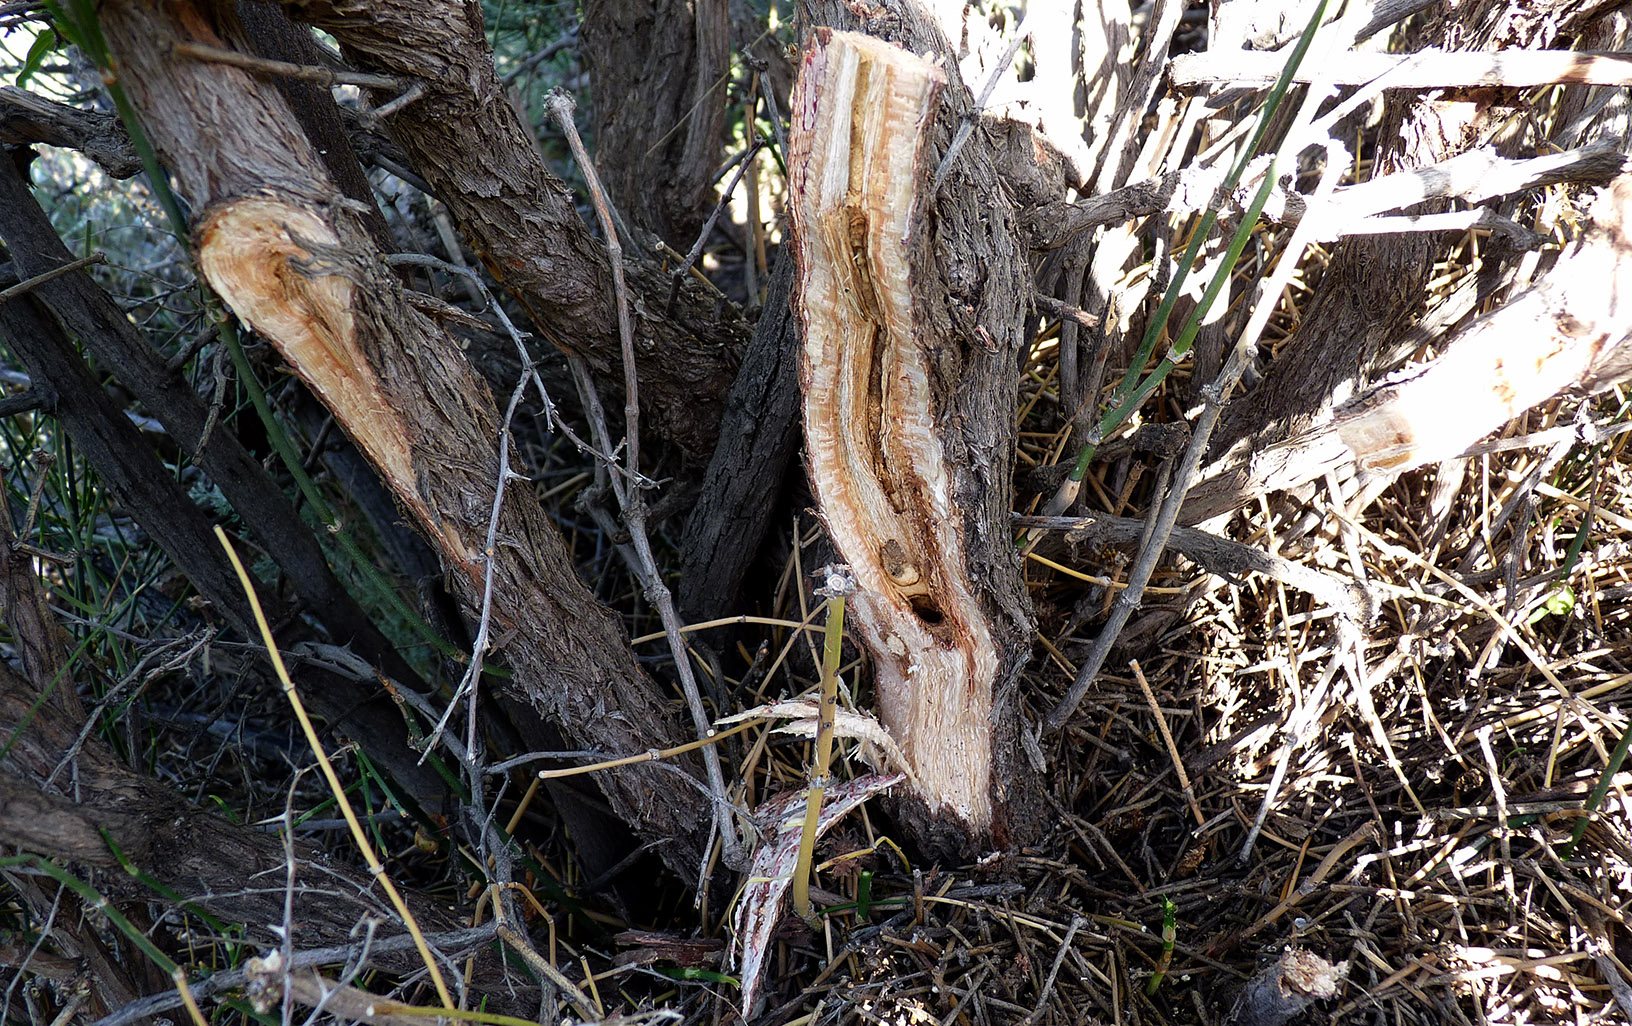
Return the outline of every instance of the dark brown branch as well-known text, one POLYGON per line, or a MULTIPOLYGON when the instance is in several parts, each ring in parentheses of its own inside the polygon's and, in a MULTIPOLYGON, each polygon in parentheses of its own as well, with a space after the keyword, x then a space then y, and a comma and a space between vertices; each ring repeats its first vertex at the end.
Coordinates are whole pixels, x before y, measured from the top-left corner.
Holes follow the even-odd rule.
MULTIPOLYGON (((1357 582, 1296 563, 1198 529, 1174 528, 1166 547, 1185 556, 1209 572, 1233 581, 1255 572, 1300 589, 1357 624, 1370 620, 1374 607, 1373 600, 1357 582)), ((1119 545, 1139 544, 1148 525, 1142 520, 1098 514, 1082 517, 1014 516, 1015 526, 1063 532, 1060 541, 1038 545, 1037 552, 1050 555, 1051 550, 1075 550, 1078 545, 1119 545)))
MULTIPOLYGON (((138 519, 146 531, 226 619, 247 636, 253 636, 253 621, 234 573, 213 542, 209 525, 193 504, 185 489, 166 468, 84 363, 54 317, 35 295, 26 295, 0 305, 0 335, 27 370, 37 387, 48 387, 53 394, 50 412, 73 438, 82 456, 95 468, 118 503, 138 519)), ((287 608, 277 605, 268 612, 275 619, 281 619, 287 608)))
MULTIPOLYGON (((265 874, 280 873, 287 857, 281 838, 193 808, 167 786, 126 770, 103 742, 92 737, 74 756, 73 799, 40 789, 61 759, 78 743, 79 723, 51 704, 35 707, 32 686, 0 663, 0 734, 16 739, 0 766, 0 836, 21 850, 115 871, 121 864, 102 836, 104 830, 127 860, 165 886, 269 940, 264 924, 283 922, 284 890, 261 882, 265 874)), ((314 846, 298 839, 294 842, 299 861, 308 868, 293 898, 306 943, 344 943, 363 914, 389 912, 368 898, 372 880, 366 872, 332 862, 314 846)), ((441 903, 410 894, 416 916, 427 930, 448 930, 456 925, 441 903)), ((123 872, 105 877, 111 896, 155 897, 123 872)), ((381 962, 402 970, 420 963, 412 949, 381 962)))
POLYGON ((86 273, 66 274, 76 265, 19 172, 9 164, 0 168, 0 232, 20 272, 58 278, 39 287, 38 295, 106 370, 110 371, 220 489, 264 550, 283 569, 297 595, 337 642, 348 645, 402 683, 423 691, 427 687, 334 575, 321 548, 281 488, 231 432, 214 432, 200 450, 209 411, 201 398, 139 334, 128 317, 86 273))
POLYGON ((111 114, 83 110, 43 98, 13 86, 0 86, 0 145, 27 145, 39 143, 77 150, 96 163, 114 178, 127 179, 141 170, 141 165, 118 118, 111 114))
POLYGON ((769 529, 799 444, 798 329, 790 304, 793 269, 791 257, 782 257, 771 280, 767 301, 727 403, 719 444, 709 464, 697 500, 685 528, 679 589, 680 608, 693 620, 715 619, 739 607, 743 583, 769 529))
MULTIPOLYGON (((37 386, 51 390, 50 412, 74 440, 82 457, 94 468, 120 505, 135 519, 222 618, 246 637, 257 636, 241 587, 213 537, 208 520, 88 368, 59 323, 38 296, 28 294, 0 306, 0 335, 29 371, 37 386)), ((439 794, 441 781, 409 750, 400 718, 391 703, 371 687, 342 676, 307 667, 301 674, 302 682, 312 685, 312 705, 376 756, 415 794, 439 794)), ((289 623, 282 641, 299 640, 304 626, 275 595, 268 595, 269 614, 275 622, 289 623)), ((74 274, 44 285, 45 290, 73 288, 74 274)), ((18 205, 1 203, 0 221, 18 214, 18 205)), ((299 543, 286 526, 277 529, 272 537, 299 543)), ((291 511, 289 523, 304 531, 291 511)), ((270 509, 288 508, 286 498, 270 509)), ((0 170, 0 192, 8 177, 0 170)), ((108 321, 97 330, 110 330, 108 321)), ((152 363, 162 366, 155 353, 152 363)), ((253 474, 247 484, 254 490, 253 474)))
POLYGON ((610 1, 585 4, 579 39, 579 53, 590 78, 597 166, 618 209, 630 223, 680 247, 697 234, 714 199, 713 177, 726 136, 725 118, 731 72, 729 6, 726 0, 651 3, 610 1))
POLYGON ((48 696, 47 700, 69 720, 79 720, 85 712, 77 692, 65 676, 67 636, 48 608, 45 596, 33 567, 33 556, 15 541, 9 517, 0 519, 0 619, 11 631, 13 653, 24 677, 38 694, 48 696))
MULTIPOLYGON (((494 635, 510 639, 505 650, 517 692, 586 746, 635 751, 663 745, 681 734, 664 697, 636 665, 620 625, 578 579, 563 540, 531 490, 516 489, 506 496, 491 551, 484 542, 499 468, 499 413, 485 384, 476 378, 458 341, 414 305, 363 228, 335 199, 336 189, 277 90, 235 68, 167 58, 169 43, 187 36, 194 15, 172 3, 160 11, 132 0, 103 7, 102 26, 121 68, 121 80, 200 217, 195 239, 201 271, 238 316, 272 341, 370 459, 419 530, 435 545, 468 614, 480 610, 488 561, 492 561, 494 635)), ((600 781, 617 813, 649 835, 672 840, 662 854, 680 872, 695 872, 707 810, 697 796, 644 765, 608 773, 600 781)), ((401 44, 471 42, 427 39, 412 27, 432 19, 417 9, 401 44)), ((467 114, 466 120, 506 120, 502 103, 467 114)), ((452 148, 439 156, 477 152, 452 148)))

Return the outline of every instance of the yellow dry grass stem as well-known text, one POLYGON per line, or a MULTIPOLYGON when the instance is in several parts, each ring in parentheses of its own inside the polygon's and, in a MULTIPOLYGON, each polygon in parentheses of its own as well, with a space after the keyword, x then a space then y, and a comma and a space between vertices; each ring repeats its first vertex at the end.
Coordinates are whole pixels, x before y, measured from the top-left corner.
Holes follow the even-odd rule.
MULTIPOLYGON (((537 771, 535 779, 542 780, 579 775, 644 762, 659 761, 711 745, 750 728, 763 721, 753 720, 724 731, 711 731, 707 737, 666 749, 653 749, 639 755, 627 756, 575 767, 537 771)), ((529 798, 534 792, 531 788, 528 793, 529 798)))
MULTIPOLYGON (((799 622, 781 618, 746 615, 739 615, 719 618, 699 623, 682 626, 679 631, 684 634, 720 626, 744 624, 752 624, 785 627, 794 630, 815 630, 809 621, 799 622)), ((629 644, 636 645, 662 639, 667 635, 660 631, 633 638, 629 644)))
POLYGON ((187 979, 186 971, 179 965, 172 969, 171 976, 174 984, 194 1026, 207 1026, 207 1022, 192 992, 187 979))
POLYGON ((223 530, 217 525, 215 532, 235 570, 248 599, 263 642, 284 692, 319 763, 322 772, 372 875, 378 880, 413 939, 415 946, 429 973, 444 1009, 453 1009, 454 1003, 439 966, 431 953, 415 918, 383 867, 364 831, 341 784, 282 659, 248 574, 223 530))

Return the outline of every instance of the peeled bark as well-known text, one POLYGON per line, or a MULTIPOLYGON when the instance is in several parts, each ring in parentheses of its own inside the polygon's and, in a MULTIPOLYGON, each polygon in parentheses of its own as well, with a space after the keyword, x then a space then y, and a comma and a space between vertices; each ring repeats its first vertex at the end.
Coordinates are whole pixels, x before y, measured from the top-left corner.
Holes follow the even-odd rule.
POLYGON ((1592 226, 1539 283, 1458 332, 1434 361, 1398 373, 1334 410, 1329 422, 1250 454, 1245 460, 1210 469, 1188 496, 1181 517, 1196 523, 1229 511, 1253 494, 1291 488, 1354 464, 1362 471, 1393 474, 1452 458, 1530 408, 1567 391, 1591 394, 1632 378, 1632 347, 1627 344, 1632 318, 1632 183, 1623 177, 1603 191, 1590 210, 1592 226))
MULTIPOLYGON (((409 516, 438 550, 453 587, 473 620, 482 607, 486 562, 492 561, 492 634, 507 640, 503 651, 520 695, 584 745, 618 752, 643 751, 683 736, 663 697, 636 665, 618 620, 578 580, 562 539, 529 488, 508 488, 491 552, 484 541, 499 476, 499 412, 454 338, 417 307, 388 269, 364 227, 334 186, 277 91, 228 66, 175 58, 171 45, 180 37, 223 46, 201 11, 177 1, 159 8, 143 0, 105 5, 101 22, 127 92, 198 214, 195 239, 200 270, 240 318, 270 340, 367 455, 409 516)), ((689 874, 696 867, 704 809, 696 790, 646 765, 600 777, 617 814, 649 835, 669 839, 664 858, 689 874)), ((233 37, 230 20, 219 29, 233 37)))
POLYGON ((1007 530, 1021 318, 1025 265, 1012 236, 1013 215, 991 178, 989 156, 978 151, 959 158, 940 198, 927 195, 934 151, 947 145, 956 104, 941 101, 947 73, 930 60, 870 36, 818 29, 795 88, 789 139, 790 217, 797 268, 796 306, 803 334, 801 373, 810 477, 833 542, 862 589, 851 601, 855 622, 873 657, 882 720, 914 771, 915 801, 902 811, 919 842, 936 851, 966 851, 1029 831, 1011 688, 1029 649, 1030 621, 1015 548, 1007 530))
MULTIPOLYGON (((1255 493, 1319 477, 1328 466, 1346 459, 1342 445, 1316 426, 1330 419, 1333 408, 1366 391, 1379 374, 1416 347, 1437 248, 1434 236, 1425 234, 1346 238, 1336 248, 1297 327, 1257 386, 1227 406, 1212 441, 1206 479, 1190 492, 1182 517, 1193 524, 1249 501, 1255 493)), ((1433 167, 1455 156, 1514 111, 1515 94, 1493 93, 1502 103, 1477 103, 1439 92, 1423 95, 1393 94, 1387 99, 1372 178, 1433 167)), ((1569 0, 1482 0, 1441 12, 1420 30, 1428 43, 1468 50, 1519 47, 1545 48, 1584 25, 1603 5, 1569 0)), ((1444 209, 1445 200, 1434 199, 1403 212, 1429 213, 1444 209)), ((1463 381, 1457 387, 1480 388, 1478 381, 1463 381)), ((1510 140, 1497 153, 1512 157, 1510 140)))

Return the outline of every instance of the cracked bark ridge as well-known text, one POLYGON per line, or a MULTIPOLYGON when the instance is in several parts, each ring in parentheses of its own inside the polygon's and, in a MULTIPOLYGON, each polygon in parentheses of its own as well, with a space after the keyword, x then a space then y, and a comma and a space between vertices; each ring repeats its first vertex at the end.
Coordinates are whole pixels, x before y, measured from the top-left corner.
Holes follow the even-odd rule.
MULTIPOLYGON (((587 747, 628 752, 671 743, 683 734, 660 692, 636 665, 620 625, 577 578, 561 537, 529 488, 508 489, 493 551, 483 552, 498 470, 498 410, 454 339, 414 305, 331 180, 277 90, 227 66, 174 59, 171 43, 180 36, 222 46, 205 14, 181 0, 158 7, 144 0, 106 4, 101 20, 124 84, 163 156, 199 213, 195 239, 201 271, 240 317, 273 342, 375 465, 410 517, 438 550, 467 614, 481 607, 485 561, 492 560, 494 635, 511 639, 504 651, 519 694, 587 747)), ((648 836, 666 839, 663 858, 686 876, 695 871, 706 810, 696 790, 654 766, 606 774, 599 780, 617 814, 648 836)), ((237 39, 225 15, 218 30, 237 39)))
POLYGON ((809 474, 829 533, 863 589, 852 601, 855 622, 874 659, 881 718, 917 774, 916 796, 899 811, 917 841, 932 852, 961 854, 1029 832, 1027 787, 1016 751, 1013 683, 1029 649, 1030 621, 1008 524, 1015 405, 1015 357, 1021 334, 1024 260, 1012 237, 1013 215, 992 178, 989 161, 961 161, 933 213, 927 191, 931 146, 944 150, 957 117, 939 97, 948 77, 938 64, 868 35, 817 29, 795 89, 789 138, 790 218, 797 269, 796 304, 803 334, 801 369, 809 474))

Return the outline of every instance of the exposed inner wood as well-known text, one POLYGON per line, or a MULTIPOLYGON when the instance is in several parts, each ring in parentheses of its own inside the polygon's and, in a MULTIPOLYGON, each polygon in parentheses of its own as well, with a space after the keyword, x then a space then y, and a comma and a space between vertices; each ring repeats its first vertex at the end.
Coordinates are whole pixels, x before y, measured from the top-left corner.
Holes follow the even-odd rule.
MULTIPOLYGON (((239 316, 266 337, 278 340, 288 359, 346 430, 372 458, 397 496, 410 497, 417 493, 408 431, 400 413, 381 402, 382 386, 360 346, 352 311, 354 285, 334 260, 325 265, 321 251, 339 249, 339 240, 328 224, 309 210, 268 198, 245 198, 224 203, 210 210, 198 229, 200 269, 210 284, 239 316)), ((444 533, 461 566, 475 568, 476 562, 452 532, 444 533)), ((412 510, 421 524, 435 531, 436 518, 422 508, 412 510)))
POLYGON ((798 310, 804 331, 801 371, 809 469, 820 508, 835 544, 863 590, 852 599, 855 620, 874 658, 882 720, 913 766, 921 796, 933 810, 953 813, 978 832, 991 825, 992 697, 1000 656, 967 568, 963 517, 953 498, 932 384, 936 343, 914 312, 914 261, 927 230, 919 184, 926 179, 921 160, 933 103, 947 76, 931 62, 867 35, 819 32, 795 89, 789 146, 790 208, 798 270, 798 310))
POLYGON ((1625 297, 1632 288, 1632 184, 1623 177, 1602 191, 1590 210, 1591 223, 1578 241, 1543 279, 1496 310, 1472 322, 1444 344, 1442 353, 1431 362, 1399 372, 1338 407, 1327 422, 1210 469, 1188 496, 1181 518, 1193 524, 1228 511, 1258 492, 1291 488, 1351 464, 1373 473, 1396 473, 1454 457, 1522 412, 1565 391, 1596 392, 1624 381, 1632 372, 1625 328, 1625 297))

